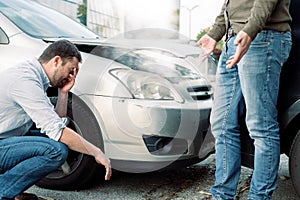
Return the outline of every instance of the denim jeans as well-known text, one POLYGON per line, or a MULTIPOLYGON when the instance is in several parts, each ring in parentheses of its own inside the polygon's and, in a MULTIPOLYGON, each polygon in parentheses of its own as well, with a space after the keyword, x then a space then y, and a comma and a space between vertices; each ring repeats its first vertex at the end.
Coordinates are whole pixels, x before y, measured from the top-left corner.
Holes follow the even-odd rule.
POLYGON ((17 195, 24 191, 64 163, 68 154, 68 149, 64 144, 45 137, 35 136, 16 136, 0 140, 0 199, 13 199, 17 195))
POLYGON ((230 69, 225 68, 227 59, 235 53, 236 47, 234 44, 235 37, 230 38, 227 42, 228 48, 223 50, 218 67, 216 77, 214 101, 210 120, 211 124, 212 132, 216 140, 216 164, 215 183, 211 188, 211 193, 215 199, 234 199, 235 196, 241 169, 240 144, 240 131, 239 120, 242 114, 246 114, 246 123, 250 136, 254 141, 255 150, 254 169, 248 198, 257 200, 264 199, 271 199, 272 192, 276 189, 277 173, 279 164, 280 152, 279 125, 277 121, 277 101, 281 68, 284 63, 287 59, 291 48, 291 35, 289 32, 283 33, 270 30, 262 30, 252 42, 247 52, 236 66, 230 69))

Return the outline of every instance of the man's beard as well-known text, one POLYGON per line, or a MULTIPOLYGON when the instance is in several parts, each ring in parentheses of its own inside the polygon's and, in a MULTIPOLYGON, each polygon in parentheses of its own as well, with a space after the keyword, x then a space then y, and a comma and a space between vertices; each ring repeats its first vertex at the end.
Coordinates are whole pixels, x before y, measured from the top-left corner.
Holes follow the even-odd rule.
POLYGON ((55 84, 55 87, 61 88, 68 82, 68 78, 64 78, 64 79, 60 81, 56 81, 58 82, 55 84))

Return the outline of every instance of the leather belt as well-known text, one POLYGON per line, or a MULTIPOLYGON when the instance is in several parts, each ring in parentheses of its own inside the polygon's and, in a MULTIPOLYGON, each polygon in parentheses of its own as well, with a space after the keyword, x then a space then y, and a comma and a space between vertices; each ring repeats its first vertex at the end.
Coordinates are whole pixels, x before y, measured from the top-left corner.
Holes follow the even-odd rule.
POLYGON ((233 28, 230 27, 227 34, 228 36, 228 38, 230 38, 237 35, 234 31, 233 28))

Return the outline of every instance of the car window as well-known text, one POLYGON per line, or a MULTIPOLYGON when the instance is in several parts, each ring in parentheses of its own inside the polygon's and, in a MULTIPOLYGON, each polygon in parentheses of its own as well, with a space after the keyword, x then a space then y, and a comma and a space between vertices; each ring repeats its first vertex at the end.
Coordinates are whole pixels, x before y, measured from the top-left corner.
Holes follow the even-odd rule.
POLYGON ((16 26, 29 35, 36 38, 55 38, 59 37, 70 38, 98 38, 98 36, 87 28, 62 14, 41 5, 32 1, 16 0, 10 0, 8 1, 0 1, 0 12, 16 25, 16 26))
POLYGON ((3 31, 1 27, 0 28, 0 44, 9 44, 9 40, 7 36, 4 31, 3 31))

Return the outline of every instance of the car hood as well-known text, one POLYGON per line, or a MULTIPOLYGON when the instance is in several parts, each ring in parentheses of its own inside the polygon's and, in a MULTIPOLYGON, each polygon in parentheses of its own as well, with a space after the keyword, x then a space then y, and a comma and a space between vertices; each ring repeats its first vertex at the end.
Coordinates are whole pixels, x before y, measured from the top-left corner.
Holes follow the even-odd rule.
POLYGON ((87 38, 63 38, 43 38, 43 41, 48 42, 54 42, 61 39, 66 39, 78 46, 81 51, 88 53, 98 46, 111 46, 119 48, 134 50, 135 49, 151 49, 155 48, 155 49, 167 51, 174 56, 182 58, 185 58, 191 55, 198 55, 200 52, 199 48, 194 45, 190 45, 184 40, 166 39, 156 40, 148 39, 150 40, 136 39, 113 39, 105 40, 107 39, 87 38))
MULTIPOLYGON (((181 43, 179 40, 155 40, 127 39, 109 40, 97 39, 75 38, 65 38, 77 46, 80 51, 98 56, 115 61, 123 65, 132 69, 157 74, 175 83, 184 80, 193 80, 203 78, 200 74, 196 66, 192 63, 187 64, 185 59, 192 57, 198 59, 200 52, 199 48, 189 45, 181 43), (150 56, 147 54, 154 52, 154 55, 150 56), (143 51, 143 53, 135 53, 143 51), (184 65, 180 62, 186 63, 184 65)), ((53 42, 63 38, 47 38, 42 40, 46 42, 53 42)))
POLYGON ((59 40, 64 39, 68 40, 74 44, 77 45, 92 45, 96 46, 102 44, 104 40, 103 39, 93 38, 69 38, 60 37, 56 38, 44 38, 42 39, 43 41, 48 43, 52 43, 59 40))

